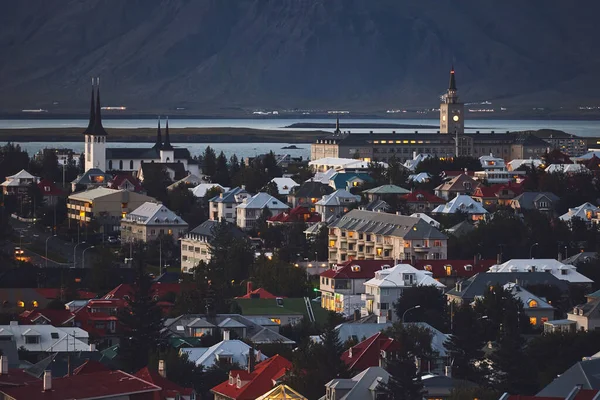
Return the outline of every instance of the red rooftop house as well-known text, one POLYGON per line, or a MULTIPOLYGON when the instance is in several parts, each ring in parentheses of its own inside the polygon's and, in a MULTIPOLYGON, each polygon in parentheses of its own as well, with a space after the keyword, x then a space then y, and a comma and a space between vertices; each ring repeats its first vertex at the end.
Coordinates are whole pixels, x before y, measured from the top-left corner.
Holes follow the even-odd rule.
POLYGON ((19 324, 28 325, 34 324, 39 325, 51 325, 57 327, 62 327, 75 326, 75 314, 68 310, 64 309, 38 309, 32 310, 25 311, 19 315, 19 324))
POLYGON ((412 192, 401 197, 405 200, 408 207, 411 213, 420 212, 429 212, 439 205, 447 202, 431 193, 421 190, 416 190, 412 192))
POLYGON ((253 362, 249 362, 248 370, 234 370, 230 371, 228 381, 221 383, 210 390, 214 395, 215 400, 254 400, 258 397, 272 390, 292 367, 292 363, 280 355, 276 355, 254 366, 253 368, 253 362))
POLYGON ((252 282, 247 282, 247 292, 244 296, 236 297, 236 299, 275 299, 283 296, 276 296, 272 294, 266 290, 262 288, 254 289, 253 291, 252 282))
POLYGON ((341 359, 350 369, 356 372, 362 371, 370 367, 376 367, 378 366, 385 367, 386 360, 392 358, 396 352, 400 350, 400 343, 388 337, 382 333, 377 333, 345 351, 342 355, 341 359))
POLYGON ((119 328, 117 315, 119 311, 126 303, 120 299, 105 300, 107 299, 95 299, 89 301, 88 305, 75 312, 75 325, 88 332, 90 336, 90 341, 95 343, 102 347, 108 347, 118 344, 119 340, 119 328))
POLYGON ((61 189, 53 182, 49 180, 45 179, 41 179, 37 185, 47 205, 55 205, 58 199, 62 197, 66 197, 66 193, 61 189))
POLYGON ((511 200, 523 192, 523 184, 511 183, 504 184, 495 184, 490 187, 481 185, 475 189, 471 197, 482 204, 487 209, 493 209, 498 206, 506 206, 510 207, 511 200))
POLYGON ((107 186, 112 189, 126 190, 132 192, 143 193, 144 190, 140 181, 135 177, 131 175, 127 174, 116 174, 107 186))
POLYGON ((448 287, 452 287, 457 281, 469 278, 479 273, 488 271, 491 266, 497 264, 497 259, 491 259, 483 260, 476 257, 472 260, 415 260, 413 266, 418 269, 432 272, 433 278, 442 283, 448 287))
POLYGON ((321 218, 320 214, 315 212, 311 212, 308 208, 301 206, 296 206, 296 207, 288 211, 269 218, 267 222, 270 224, 302 223, 307 223, 305 224, 312 225, 321 222, 321 218))
POLYGON ((184 388, 169 380, 166 373, 166 364, 163 360, 159 360, 159 364, 158 371, 153 371, 146 367, 134 374, 137 377, 145 381, 153 384, 162 388, 161 392, 154 392, 152 400, 169 400, 173 399, 190 400, 196 400, 197 396, 193 388, 184 388))

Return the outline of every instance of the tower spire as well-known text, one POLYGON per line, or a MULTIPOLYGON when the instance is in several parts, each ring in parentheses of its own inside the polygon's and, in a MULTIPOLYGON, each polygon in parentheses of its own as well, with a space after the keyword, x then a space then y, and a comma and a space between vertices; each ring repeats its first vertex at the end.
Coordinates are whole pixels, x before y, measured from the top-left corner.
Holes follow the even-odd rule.
POLYGON ((450 73, 449 90, 457 91, 455 90, 457 90, 455 78, 455 73, 454 66, 452 65, 450 73))
POLYGON ((95 115, 93 129, 94 130, 90 133, 96 135, 101 135, 106 136, 107 134, 102 124, 101 115, 100 91, 99 86, 99 78, 96 78, 96 86, 97 84, 96 94, 95 115))
POLYGON ((162 140, 161 127, 161 123, 160 116, 158 116, 158 120, 157 135, 156 142, 154 146, 155 149, 160 149, 162 146, 162 140))
POLYGON ((93 128, 95 120, 95 111, 94 90, 94 78, 92 78, 91 93, 90 111, 88 128, 87 126, 86 130, 82 133, 87 134, 91 132, 93 128))
POLYGON ((169 130, 168 123, 168 117, 166 117, 165 137, 164 142, 162 146, 162 149, 167 150, 173 150, 173 148, 170 142, 169 130))
POLYGON ((338 118, 337 116, 336 121, 336 128, 334 133, 337 134, 341 133, 340 128, 339 116, 338 118))

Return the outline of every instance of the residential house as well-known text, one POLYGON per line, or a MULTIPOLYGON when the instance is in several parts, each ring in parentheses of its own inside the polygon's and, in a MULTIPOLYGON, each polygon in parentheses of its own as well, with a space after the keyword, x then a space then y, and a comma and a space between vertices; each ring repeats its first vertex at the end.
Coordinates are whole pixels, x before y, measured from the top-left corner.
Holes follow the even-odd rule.
POLYGON ((374 188, 363 191, 362 193, 366 194, 369 201, 382 200, 388 200, 391 196, 399 199, 403 196, 411 192, 404 188, 394 185, 388 184, 390 185, 384 185, 374 188))
POLYGON ((560 199, 552 193, 548 192, 524 192, 517 196, 511 201, 510 205, 516 212, 520 212, 532 210, 535 210, 543 212, 553 213, 560 199))
POLYGON ((386 360, 393 359, 395 355, 401 348, 401 343, 388 337, 382 333, 376 333, 376 334, 351 347, 342 354, 341 359, 347 365, 348 369, 355 371, 361 371, 367 368, 380 366, 385 367, 386 360))
POLYGON ((287 298, 277 297, 273 299, 252 298, 236 299, 232 300, 233 306, 237 308, 241 314, 247 317, 260 318, 268 319, 280 326, 291 325, 297 325, 304 317, 312 322, 325 323, 327 319, 327 311, 321 307, 318 303, 311 302, 304 298, 287 298))
POLYGON ((245 199, 237 206, 236 211, 237 214, 236 223, 241 229, 249 230, 255 228, 259 222, 262 215, 265 210, 269 212, 270 216, 275 216, 289 210, 289 206, 269 194, 260 192, 250 198, 245 199))
POLYGON ((566 222, 572 222, 573 218, 577 218, 588 224, 588 225, 592 223, 594 219, 600 212, 600 208, 599 208, 588 202, 574 208, 569 208, 568 212, 560 216, 559 219, 566 222))
POLYGON ((185 164, 181 162, 147 162, 141 161, 137 174, 138 179, 143 182, 146 176, 163 176, 171 182, 175 182, 184 179, 188 174, 185 167, 185 164))
POLYGON ((174 242, 185 235, 188 229, 188 224, 179 216, 162 204, 151 202, 146 202, 134 210, 126 215, 121 221, 121 238, 122 242, 139 241, 146 243, 157 239, 163 235, 169 235, 174 242))
POLYGON ((0 288, 0 302, 2 306, 0 313, 5 313, 9 314, 21 313, 26 310, 34 310, 40 308, 45 308, 50 301, 35 289, 31 288, 0 288))
POLYGON ((488 156, 481 156, 479 159, 483 171, 475 171, 474 174, 475 178, 481 181, 493 184, 508 183, 513 181, 526 173, 523 171, 508 171, 504 159, 496 157, 491 154, 488 156))
POLYGON ((334 190, 332 187, 327 184, 311 180, 291 189, 287 197, 287 201, 292 207, 303 206, 309 208, 314 212, 314 204, 318 201, 325 195, 331 194, 334 190))
POLYGON ((496 285, 503 285, 513 282, 524 288, 535 285, 543 285, 556 286, 562 293, 566 293, 568 289, 568 283, 549 273, 536 270, 536 272, 515 272, 479 273, 467 279, 457 282, 455 287, 449 290, 445 293, 449 302, 454 302, 457 304, 464 302, 472 303, 477 298, 484 296, 487 290, 496 285))
POLYGON ((50 206, 53 206, 57 204, 58 199, 66 197, 66 193, 61 189, 53 182, 49 180, 45 179, 41 179, 37 184, 38 188, 41 193, 45 203, 50 206))
POLYGON ((255 400, 270 391, 279 384, 286 374, 292 367, 292 363, 280 355, 276 355, 266 360, 258 363, 254 367, 251 363, 248 368, 244 370, 230 370, 228 380, 212 388, 211 391, 215 400, 255 400))
POLYGON ((458 195, 471 195, 476 188, 480 183, 465 173, 461 173, 448 181, 442 184, 435 188, 435 195, 445 200, 450 200, 454 197, 458 195))
POLYGON ((585 252, 580 252, 561 261, 567 265, 573 265, 577 267, 583 264, 586 264, 592 262, 597 261, 597 257, 598 253, 593 251, 587 251, 589 252, 583 251, 585 252))
POLYGON ((32 184, 36 184, 40 181, 39 177, 34 176, 25 170, 24 169, 13 175, 6 177, 6 180, 1 184, 4 195, 16 195, 20 197, 27 194, 29 188, 32 184))
POLYGON ((99 224, 102 232, 107 234, 120 232, 121 220, 126 217, 128 213, 147 202, 157 201, 146 195, 125 190, 119 190, 100 187, 86 191, 72 194, 68 197, 67 204, 67 208, 69 223, 80 224, 84 225, 89 223, 93 220, 99 224))
POLYGON ((391 208, 389 204, 383 200, 375 200, 368 203, 369 204, 359 206, 359 210, 378 212, 388 212, 391 208))
POLYGON ((431 272, 433 278, 448 287, 454 286, 457 281, 467 279, 481 272, 486 272, 492 265, 496 264, 496 259, 483 260, 475 256, 473 260, 417 260, 412 264, 415 268, 426 271, 431 272))
POLYGON ((88 343, 89 336, 88 332, 77 327, 56 327, 49 325, 21 325, 16 321, 10 321, 10 325, 0 325, 0 340, 14 341, 18 348, 23 348, 32 354, 62 352, 90 351, 91 349, 88 343))
POLYGON ((479 221, 485 219, 489 213, 483 206, 482 204, 476 201, 472 197, 465 195, 458 195, 444 205, 440 205, 433 210, 432 211, 433 214, 444 215, 460 213, 467 214, 468 218, 473 221, 479 221))
POLYGON ((152 384, 158 386, 162 389, 160 393, 155 393, 154 400, 169 400, 173 399, 186 400, 196 400, 198 396, 193 388, 185 388, 171 381, 167 377, 167 366, 165 360, 159 360, 158 371, 151 370, 147 367, 144 368, 135 373, 134 376, 152 384))
POLYGON ((502 264, 498 264, 491 267, 490 266, 489 273, 514 272, 537 272, 537 271, 549 273, 553 275, 557 278, 573 284, 584 284, 588 285, 593 283, 593 281, 580 273, 577 270, 574 266, 563 264, 562 262, 552 259, 512 259, 502 264))
POLYGON ((498 206, 511 206, 511 200, 522 193, 522 184, 517 184, 510 182, 506 184, 496 184, 488 187, 481 185, 477 188, 476 188, 471 197, 482 204, 487 209, 493 209, 498 206))
POLYGON ((219 221, 224 220, 231 223, 236 224, 237 215, 236 214, 236 207, 241 204, 244 200, 253 197, 250 193, 246 191, 244 187, 237 187, 230 190, 223 192, 209 200, 209 219, 212 220, 219 221))
POLYGON ((586 166, 582 164, 550 164, 544 171, 549 174, 554 173, 575 174, 589 172, 586 166))
POLYGON ((441 225, 440 224, 439 222, 432 218, 428 215, 424 213, 414 213, 410 215, 410 217, 419 218, 423 220, 434 227, 439 229, 441 225))
MULTIPOLYGON (((573 392, 574 388, 581 388, 578 390, 596 390, 600 389, 600 357, 595 359, 579 361, 564 372, 556 377, 553 381, 543 388, 536 396, 547 398, 556 398, 571 399, 570 395, 578 392, 573 392)), ((585 398, 592 398, 598 396, 586 396, 585 398)))
POLYGON ((365 293, 361 296, 364 301, 364 305, 360 314, 364 316, 372 314, 386 318, 391 318, 392 322, 397 320, 397 316, 392 311, 394 302, 402 296, 404 289, 412 287, 423 286, 434 286, 442 291, 446 286, 432 278, 432 273, 428 271, 419 270, 407 264, 398 264, 393 267, 380 270, 376 272, 374 278, 364 283, 365 289, 365 293))
POLYGON ((510 171, 515 171, 522 167, 526 167, 530 169, 533 168, 538 168, 543 167, 543 161, 540 159, 513 159, 507 163, 507 169, 510 171))
POLYGON ((405 161, 403 165, 404 165, 404 167, 411 171, 415 171, 417 167, 421 162, 434 157, 433 155, 426 153, 421 153, 417 154, 416 152, 413 152, 413 158, 405 161))
POLYGON ((354 187, 360 187, 367 183, 372 183, 373 180, 369 174, 364 172, 338 172, 330 177, 329 184, 333 189, 338 190, 340 189, 349 190, 354 187))
POLYGON ((353 314, 355 310, 360 310, 363 304, 361 296, 365 291, 364 283, 374 277, 376 271, 381 270, 383 266, 390 266, 394 264, 393 260, 351 260, 337 265, 330 269, 320 274, 320 281, 321 305, 324 309, 349 316, 353 314))
POLYGON ((316 172, 314 176, 305 182, 307 182, 311 181, 321 183, 329 186, 330 178, 338 172, 334 169, 329 169, 321 173, 320 171, 316 172))
POLYGON ((341 216, 349 211, 350 207, 360 202, 360 196, 352 194, 346 190, 340 189, 328 195, 324 195, 319 201, 315 203, 315 211, 321 215, 321 221, 325 222, 330 220, 331 218, 335 218, 341 216))
POLYGON ((87 305, 74 312, 75 316, 75 326, 83 329, 93 335, 95 342, 99 345, 112 346, 118 343, 120 339, 121 329, 117 316, 119 311, 122 310, 126 303, 126 299, 122 298, 114 299, 98 299, 90 300, 87 305))
POLYGON ((290 210, 269 218, 267 221, 269 225, 285 224, 298 223, 304 223, 308 225, 312 225, 321 222, 321 216, 317 213, 312 211, 308 208, 303 206, 296 206, 290 210))
POLYGON ((242 296, 236 297, 236 299, 271 299, 273 300, 278 298, 280 296, 276 296, 266 290, 262 288, 254 289, 251 281, 247 281, 246 286, 246 294, 242 296))
POLYGON ((295 187, 299 186, 297 182, 290 178, 284 177, 275 177, 277 178, 273 178, 270 182, 274 182, 277 187, 278 192, 280 196, 285 196, 289 195, 291 190, 295 187))
POLYGON ((473 223, 472 223, 467 220, 465 220, 451 227, 445 231, 447 233, 451 235, 456 237, 460 237, 465 235, 475 230, 476 229, 473 223))
POLYGON ((67 309, 38 309, 32 310, 25 311, 19 315, 19 323, 23 325, 50 325, 60 327, 74 326, 75 322, 75 314, 67 309))
POLYGON ((411 213, 417 212, 422 213, 429 212, 439 205, 445 203, 444 199, 438 197, 428 192, 421 190, 416 190, 402 197, 411 213))
POLYGON ((554 316, 555 308, 544 299, 533 294, 517 284, 512 282, 504 285, 504 289, 509 292, 512 296, 523 304, 523 311, 529 318, 530 324, 534 327, 539 328, 539 327, 543 328, 545 322, 553 320, 554 316))
POLYGON ((572 311, 567 313, 567 320, 575 322, 574 330, 579 331, 589 331, 600 330, 600 297, 597 292, 586 296, 587 302, 583 304, 575 306, 572 311))
POLYGON ((202 366, 205 370, 219 363, 236 364, 243 368, 247 368, 250 356, 254 355, 256 358, 255 362, 265 361, 267 357, 259 352, 255 353, 253 348, 241 340, 231 339, 226 339, 210 347, 188 348, 181 348, 179 352, 180 355, 186 354, 188 360, 198 366, 202 366))
POLYGON ((336 378, 325 384, 326 394, 318 400, 354 400, 377 399, 382 398, 383 394, 382 388, 388 381, 390 376, 389 373, 379 366, 371 367, 361 372, 350 379, 336 378))
MULTIPOLYGON (((192 273, 192 270, 198 265, 200 261, 209 262, 211 258, 210 244, 214 236, 214 230, 220 222, 213 220, 207 220, 189 232, 180 240, 181 252, 181 271, 184 273, 192 273)), ((247 235, 240 230, 237 226, 228 222, 225 222, 229 233, 236 238, 247 238, 247 235)))
POLYGON ((476 388, 479 386, 472 382, 460 379, 453 378, 446 375, 427 374, 420 377, 423 384, 423 388, 424 392, 423 397, 426 400, 443 400, 450 399, 454 394, 456 389, 463 389, 476 388))
POLYGON ((184 186, 190 188, 194 188, 201 184, 207 183, 208 177, 203 175, 198 176, 194 174, 188 173, 188 175, 181 179, 168 186, 166 190, 171 191, 180 186, 184 186))
POLYGON ((110 181, 107 187, 113 189, 121 190, 125 190, 140 193, 145 193, 141 183, 137 178, 129 174, 125 173, 121 173, 114 176, 110 181))
POLYGON ((426 183, 430 181, 432 177, 429 173, 425 172, 421 172, 421 173, 409 175, 407 179, 408 182, 419 183, 426 183))
POLYGON ((330 224, 329 229, 329 261, 330 265, 342 263, 349 260, 405 260, 428 259, 446 259, 447 249, 447 236, 434 227, 419 218, 358 210, 353 210, 330 224))
POLYGON ((280 384, 274 388, 270 391, 259 397, 255 400, 306 400, 308 399, 288 386, 284 384, 280 384))
POLYGON ((90 190, 96 188, 103 187, 107 187, 112 179, 113 178, 111 174, 106 173, 102 170, 98 168, 91 168, 71 182, 72 192, 76 192, 84 190, 90 190))
POLYGON ((217 183, 201 183, 189 189, 196 198, 204 198, 209 190, 216 188, 222 193, 228 192, 231 189, 228 187, 224 187, 217 183))
MULTIPOLYGON (((309 167, 316 172, 323 172, 332 169, 339 171, 342 170, 349 172, 363 171, 367 171, 369 167, 369 161, 350 158, 325 157, 313 160, 309 162, 309 167)), ((387 167, 386 163, 379 163, 383 166, 387 167)))

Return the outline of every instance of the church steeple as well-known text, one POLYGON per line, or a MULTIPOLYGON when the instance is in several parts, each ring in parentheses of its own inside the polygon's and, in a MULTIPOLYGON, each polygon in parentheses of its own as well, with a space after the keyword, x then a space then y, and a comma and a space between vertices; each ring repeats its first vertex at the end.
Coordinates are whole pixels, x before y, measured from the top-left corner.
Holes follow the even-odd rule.
POLYGON ((339 117, 337 117, 336 120, 336 128, 334 132, 334 134, 340 134, 341 132, 340 128, 340 124, 339 117))
POLYGON ((92 130, 94 125, 95 116, 95 112, 94 91, 94 80, 92 77, 92 84, 91 89, 92 87, 91 96, 90 109, 89 122, 88 126, 84 132, 83 133, 83 134, 87 134, 91 133, 92 130))
POLYGON ((165 133, 165 137, 164 142, 162 146, 162 149, 167 150, 173 150, 173 148, 170 142, 169 130, 168 123, 168 118, 167 116, 166 122, 165 133))
POLYGON ((97 136, 107 136, 107 133, 103 127, 102 123, 101 114, 100 92, 99 85, 99 78, 97 78, 96 83, 97 86, 96 93, 97 98, 96 99, 95 109, 94 122, 92 132, 88 133, 97 136))
POLYGON ((455 72, 453 64, 450 73, 449 91, 450 90, 456 91, 457 90, 455 78, 455 72))
POLYGON ((157 133, 156 142, 154 146, 155 149, 159 149, 162 147, 162 143, 161 126, 160 115, 158 118, 158 122, 157 133))

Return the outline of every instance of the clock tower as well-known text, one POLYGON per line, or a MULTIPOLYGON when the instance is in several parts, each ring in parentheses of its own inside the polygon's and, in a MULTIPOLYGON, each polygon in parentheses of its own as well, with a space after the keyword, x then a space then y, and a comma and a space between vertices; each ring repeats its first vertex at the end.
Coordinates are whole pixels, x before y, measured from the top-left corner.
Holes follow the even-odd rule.
POLYGON ((458 101, 454 67, 451 68, 449 87, 446 93, 443 97, 443 101, 440 107, 440 133, 445 134, 464 134, 464 105, 458 101))

